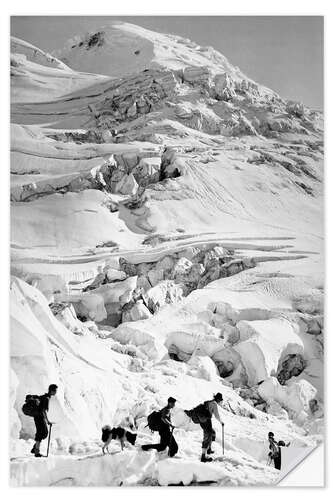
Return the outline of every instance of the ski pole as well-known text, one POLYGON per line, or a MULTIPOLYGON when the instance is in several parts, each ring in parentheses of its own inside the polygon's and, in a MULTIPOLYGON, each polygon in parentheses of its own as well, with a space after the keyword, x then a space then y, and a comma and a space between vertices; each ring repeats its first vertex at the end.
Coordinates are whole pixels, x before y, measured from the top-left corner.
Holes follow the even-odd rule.
POLYGON ((222 425, 222 440, 223 454, 224 456, 224 425, 222 425))
POLYGON ((46 457, 48 457, 49 453, 50 440, 51 436, 52 423, 50 423, 49 435, 48 438, 47 453, 46 457))

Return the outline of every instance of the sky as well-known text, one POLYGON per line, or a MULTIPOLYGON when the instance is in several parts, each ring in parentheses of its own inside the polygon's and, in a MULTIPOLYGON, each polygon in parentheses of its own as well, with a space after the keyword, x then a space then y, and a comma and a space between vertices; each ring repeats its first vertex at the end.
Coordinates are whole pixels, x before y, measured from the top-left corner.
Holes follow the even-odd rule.
POLYGON ((156 31, 175 34, 191 39, 201 45, 210 45, 227 57, 232 64, 239 67, 246 75, 261 84, 268 86, 285 98, 301 101, 315 109, 323 109, 323 17, 319 16, 132 16, 96 16, 19 16, 11 18, 11 34, 27 41, 48 52, 63 47, 67 39, 71 38, 75 35, 95 30, 111 21, 126 21, 156 31))

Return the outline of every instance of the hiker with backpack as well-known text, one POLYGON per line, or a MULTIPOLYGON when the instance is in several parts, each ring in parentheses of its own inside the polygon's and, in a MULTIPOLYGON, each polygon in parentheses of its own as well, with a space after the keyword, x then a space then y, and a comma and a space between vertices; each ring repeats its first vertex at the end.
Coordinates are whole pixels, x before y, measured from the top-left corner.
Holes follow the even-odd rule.
MULTIPOLYGON (((214 416, 222 426, 223 440, 224 441, 224 423, 221 419, 219 414, 218 407, 223 401, 223 397, 221 393, 216 393, 212 400, 205 401, 205 402, 190 410, 184 410, 187 415, 191 418, 193 422, 200 425, 203 430, 202 453, 201 458, 201 462, 211 462, 212 458, 206 456, 215 453, 212 449, 212 443, 216 438, 216 433, 212 425, 212 416, 214 416)), ((224 450, 224 442, 223 443, 223 452, 224 450)))
POLYGON ((159 411, 155 411, 150 414, 147 418, 148 423, 148 427, 153 431, 158 431, 160 435, 160 443, 156 444, 150 444, 142 445, 142 450, 146 451, 151 449, 155 449, 159 452, 165 450, 168 446, 169 450, 168 453, 169 457, 173 457, 178 451, 178 445, 173 435, 173 431, 174 427, 171 422, 171 418, 170 415, 171 409, 175 407, 176 399, 169 397, 167 405, 159 411))
POLYGON ((47 438, 49 434, 48 425, 50 426, 50 433, 52 424, 49 422, 47 414, 49 407, 49 402, 50 398, 56 395, 58 386, 52 383, 48 388, 48 392, 41 396, 33 395, 27 395, 22 410, 25 415, 33 417, 34 419, 36 430, 35 439, 35 443, 31 451, 36 457, 41 457, 40 448, 41 441, 47 438))
POLYGON ((274 467, 279 470, 281 470, 281 448, 282 446, 289 447, 290 443, 290 442, 286 444, 285 442, 281 440, 277 442, 274 437, 274 433, 269 431, 268 436, 269 446, 269 450, 270 450, 268 455, 270 463, 272 460, 274 463, 274 467))

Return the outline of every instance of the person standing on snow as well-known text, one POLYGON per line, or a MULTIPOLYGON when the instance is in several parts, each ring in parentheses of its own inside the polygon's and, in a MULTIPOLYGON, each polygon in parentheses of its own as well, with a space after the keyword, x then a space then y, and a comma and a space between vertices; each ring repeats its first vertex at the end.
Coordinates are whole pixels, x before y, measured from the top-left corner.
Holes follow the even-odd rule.
POLYGON ((148 418, 148 425, 152 431, 158 431, 160 435, 160 443, 156 444, 150 444, 142 445, 142 450, 146 451, 151 449, 155 449, 158 451, 164 451, 168 446, 169 450, 168 455, 172 458, 178 451, 178 445, 173 435, 173 431, 174 427, 171 422, 170 415, 171 409, 175 407, 176 399, 172 397, 168 397, 168 404, 158 412, 153 412, 148 418), (152 416, 152 422, 150 419, 152 416))
POLYGON ((203 430, 202 452, 201 459, 202 462, 208 462, 212 461, 212 457, 207 457, 207 454, 213 454, 214 452, 211 447, 212 443, 216 438, 216 433, 212 425, 212 415, 216 418, 220 424, 224 427, 224 423, 221 419, 219 414, 218 407, 223 401, 223 397, 221 393, 217 393, 212 400, 206 401, 191 410, 185 410, 185 413, 191 418, 193 422, 200 425, 203 430))
POLYGON ((268 455, 270 459, 274 461, 274 467, 279 470, 281 470, 281 447, 283 446, 288 447, 290 446, 290 442, 286 445, 284 441, 279 441, 277 442, 274 438, 274 433, 269 431, 268 436, 269 446, 269 450, 270 450, 268 455))
POLYGON ((52 425, 51 424, 48 419, 47 413, 49 409, 49 402, 50 398, 56 395, 58 386, 52 383, 48 388, 48 392, 46 394, 39 396, 39 401, 38 410, 33 418, 36 426, 35 443, 31 451, 36 457, 41 457, 40 451, 40 447, 41 441, 47 438, 48 434, 48 425, 52 425))

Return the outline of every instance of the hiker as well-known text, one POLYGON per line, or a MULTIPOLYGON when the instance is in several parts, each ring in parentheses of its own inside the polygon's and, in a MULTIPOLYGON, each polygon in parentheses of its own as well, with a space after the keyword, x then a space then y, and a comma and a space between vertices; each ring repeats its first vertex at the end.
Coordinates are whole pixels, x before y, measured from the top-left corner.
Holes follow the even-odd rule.
POLYGON ((221 419, 219 414, 218 407, 223 401, 223 397, 221 393, 214 394, 213 400, 206 401, 191 410, 184 410, 187 415, 191 418, 193 422, 200 425, 203 430, 202 453, 201 458, 201 462, 208 462, 212 461, 212 458, 206 456, 214 453, 211 446, 213 441, 216 439, 216 433, 212 425, 212 418, 213 414, 223 428, 225 423, 221 419))
POLYGON ((268 456, 270 460, 270 461, 274 460, 274 467, 279 470, 281 470, 281 448, 282 446, 289 447, 290 443, 290 442, 286 444, 284 441, 279 441, 277 442, 274 437, 274 433, 269 431, 268 435, 269 447, 269 451, 270 449, 268 456))
POLYGON ((176 399, 169 397, 167 405, 158 412, 154 412, 149 415, 147 419, 149 428, 153 431, 158 431, 160 435, 160 443, 156 444, 150 444, 142 445, 142 450, 146 451, 151 449, 155 449, 160 452, 164 450, 168 447, 169 448, 168 455, 172 458, 178 451, 178 445, 173 435, 173 431, 174 427, 171 422, 170 417, 170 413, 171 409, 175 407, 176 399))
POLYGON ((41 441, 47 438, 48 434, 48 425, 52 425, 48 419, 47 413, 49 409, 49 402, 50 398, 56 395, 58 386, 52 383, 48 388, 48 392, 44 395, 38 396, 39 402, 38 408, 34 416, 33 416, 36 428, 35 443, 31 451, 36 457, 41 457, 40 451, 40 447, 41 441))

